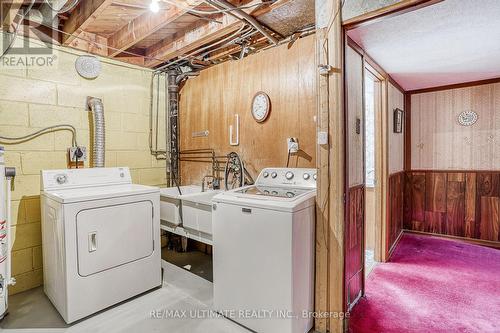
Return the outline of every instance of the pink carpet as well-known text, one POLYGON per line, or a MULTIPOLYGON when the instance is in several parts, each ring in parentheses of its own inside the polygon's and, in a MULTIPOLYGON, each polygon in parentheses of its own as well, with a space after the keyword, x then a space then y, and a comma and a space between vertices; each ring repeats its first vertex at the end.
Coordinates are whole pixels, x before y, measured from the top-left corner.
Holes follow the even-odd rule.
POLYGON ((377 265, 366 281, 366 295, 353 310, 350 321, 350 333, 411 333, 470 332, 479 333, 500 332, 500 250, 493 249, 451 240, 417 235, 405 234, 393 254, 390 262, 377 265))

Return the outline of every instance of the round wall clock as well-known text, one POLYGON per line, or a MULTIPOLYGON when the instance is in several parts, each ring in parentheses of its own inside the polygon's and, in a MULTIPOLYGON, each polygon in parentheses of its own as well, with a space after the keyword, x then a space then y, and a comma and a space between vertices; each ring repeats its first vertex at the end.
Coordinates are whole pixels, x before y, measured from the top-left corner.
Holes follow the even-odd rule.
POLYGON ((466 110, 468 111, 464 111, 458 115, 458 121, 460 125, 465 126, 470 126, 477 122, 478 117, 477 113, 471 110, 466 110))
POLYGON ((251 108, 251 112, 254 119, 258 122, 262 122, 266 120, 269 115, 271 104, 269 96, 266 93, 262 92, 257 92, 253 98, 251 108))

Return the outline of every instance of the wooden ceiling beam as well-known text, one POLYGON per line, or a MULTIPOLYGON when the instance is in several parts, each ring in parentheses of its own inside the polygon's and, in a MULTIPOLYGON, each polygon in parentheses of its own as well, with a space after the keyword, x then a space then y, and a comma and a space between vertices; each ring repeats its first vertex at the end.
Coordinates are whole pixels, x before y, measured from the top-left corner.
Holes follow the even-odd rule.
POLYGON ((148 48, 146 52, 146 57, 145 65, 148 67, 154 67, 160 64, 190 52, 206 44, 221 38, 230 33, 234 32, 242 26, 242 22, 230 15, 223 15, 221 18, 222 23, 209 22, 181 34, 176 34, 173 40, 163 40, 148 48))
MULTIPOLYGON (((135 19, 115 33, 108 39, 108 47, 110 45, 109 56, 115 56, 133 46, 188 12, 186 9, 175 6, 171 6, 167 9, 162 10, 158 13, 155 13, 148 11, 135 19)), ((197 0, 188 5, 187 1, 183 6, 193 8, 200 4, 203 0, 197 0)))
POLYGON ((258 16, 263 15, 267 13, 283 6, 290 2, 292 0, 278 0, 273 3, 258 8, 252 13, 254 16, 258 16))
POLYGON ((131 56, 127 57, 128 56, 120 57, 122 56, 118 56, 114 59, 121 61, 131 64, 139 66, 144 66, 144 58, 142 57, 135 57, 131 56))
POLYGON ((102 56, 108 56, 107 45, 107 38, 88 32, 82 31, 79 35, 72 40, 67 46, 80 50, 94 54, 102 56))
POLYGON ((63 30, 65 33, 63 37, 63 44, 68 45, 72 43, 76 37, 86 29, 106 8, 112 4, 113 0, 84 0, 79 3, 70 16, 63 26, 63 30))
MULTIPOLYGON (((153 67, 195 50, 204 45, 217 40, 241 28, 244 23, 240 20, 229 14, 223 14, 218 20, 222 23, 210 22, 186 30, 186 31, 177 33, 172 40, 164 40, 157 43, 148 48, 146 52, 146 58, 145 65, 148 67, 153 67)), ((239 5, 248 5, 260 3, 262 0, 248 0, 239 2, 239 5)), ((249 14, 253 14, 257 9, 254 7, 243 9, 243 11, 249 14)))

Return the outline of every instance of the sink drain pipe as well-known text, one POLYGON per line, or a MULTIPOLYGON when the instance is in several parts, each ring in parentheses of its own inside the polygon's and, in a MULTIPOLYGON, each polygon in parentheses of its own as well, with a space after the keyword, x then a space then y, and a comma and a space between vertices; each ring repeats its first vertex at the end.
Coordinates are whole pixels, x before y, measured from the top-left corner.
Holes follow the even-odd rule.
POLYGON ((179 85, 177 81, 178 73, 177 69, 170 69, 167 73, 167 77, 168 85, 167 83, 168 101, 168 114, 167 114, 169 126, 170 144, 169 150, 170 156, 170 179, 178 186, 180 181, 179 176, 179 150, 178 115, 179 91, 179 85))
POLYGON ((179 92, 181 83, 190 77, 198 76, 200 72, 192 71, 182 73, 177 69, 169 69, 167 72, 167 82, 168 104, 168 112, 167 116, 170 136, 170 143, 169 147, 170 159, 170 178, 178 188, 180 194, 181 191, 179 187, 180 181, 179 150, 179 119, 178 115, 179 109, 179 92))

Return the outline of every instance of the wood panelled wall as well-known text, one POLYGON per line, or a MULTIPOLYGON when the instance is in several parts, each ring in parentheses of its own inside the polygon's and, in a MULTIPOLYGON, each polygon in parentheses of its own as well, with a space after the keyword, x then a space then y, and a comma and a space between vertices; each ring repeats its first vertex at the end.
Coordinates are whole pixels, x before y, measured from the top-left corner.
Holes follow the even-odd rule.
MULTIPOLYGON (((316 167, 316 128, 315 117, 317 109, 316 84, 315 36, 313 35, 296 41, 290 49, 286 44, 248 57, 242 60, 226 62, 203 71, 198 77, 188 80, 181 91, 180 106, 180 141, 181 149, 214 148, 218 154, 226 154, 232 151, 240 153, 252 176, 256 177, 263 167, 284 167, 287 161, 286 137, 298 137, 301 151, 290 158, 290 167, 316 167), (271 99, 271 111, 268 119, 262 123, 258 123, 252 118, 250 110, 253 96, 258 91, 265 91, 271 99), (236 113, 240 116, 239 145, 234 147, 229 144, 229 126, 233 124, 236 113), (209 136, 192 138, 192 132, 209 130, 209 136)), ((210 163, 181 162, 181 179, 183 184, 200 183, 203 176, 212 172, 210 163)))
POLYGON ((346 304, 351 304, 359 294, 362 289, 362 285, 364 282, 364 255, 363 251, 364 247, 364 226, 365 202, 364 194, 365 190, 364 185, 359 185, 349 189, 348 213, 348 217, 345 228, 345 243, 346 251, 345 255, 346 289, 346 304))
POLYGON ((413 170, 500 170, 500 83, 495 83, 445 90, 415 94, 411 95, 411 166, 413 170), (473 126, 460 126, 456 117, 462 112, 467 110, 475 111, 478 115, 478 121, 473 126))
POLYGON ((386 229, 387 231, 387 250, 391 253, 402 231, 403 227, 404 206, 405 172, 399 172, 394 174, 389 177, 388 186, 388 194, 389 198, 388 203, 388 212, 387 217, 388 221, 386 229))
POLYGON ((405 208, 404 225, 405 229, 462 237, 492 241, 500 241, 500 172, 467 171, 463 172, 431 171, 412 171, 406 173, 405 186, 405 208))

